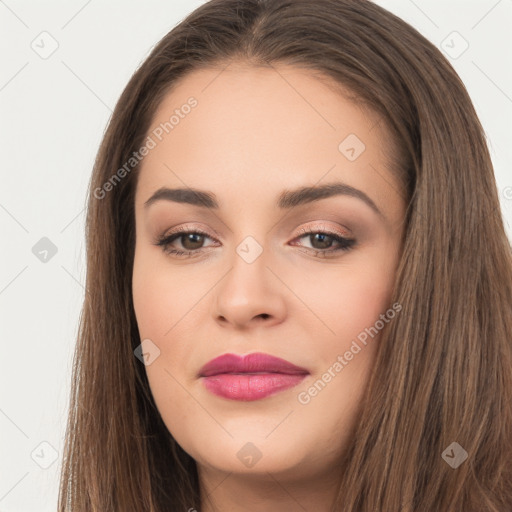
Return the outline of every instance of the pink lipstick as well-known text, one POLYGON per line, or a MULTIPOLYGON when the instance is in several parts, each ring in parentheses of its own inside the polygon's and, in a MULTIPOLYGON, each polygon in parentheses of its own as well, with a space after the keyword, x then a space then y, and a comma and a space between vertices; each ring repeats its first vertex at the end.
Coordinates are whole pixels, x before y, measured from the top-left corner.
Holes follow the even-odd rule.
POLYGON ((246 401, 257 400, 272 395, 295 386, 299 383, 309 374, 308 370, 297 366, 283 359, 262 353, 252 353, 245 356, 241 356, 234 354, 224 354, 212 360, 202 367, 198 375, 207 389, 214 394, 228 399, 246 401))

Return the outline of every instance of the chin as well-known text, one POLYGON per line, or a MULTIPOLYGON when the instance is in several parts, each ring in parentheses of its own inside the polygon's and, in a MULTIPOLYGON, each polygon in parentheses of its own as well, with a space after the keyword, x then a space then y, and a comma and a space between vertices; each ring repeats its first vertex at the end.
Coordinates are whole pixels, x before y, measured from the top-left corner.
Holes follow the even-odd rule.
POLYGON ((291 439, 287 445, 267 440, 262 436, 260 441, 252 436, 247 436, 242 440, 238 437, 226 439, 221 442, 217 439, 205 445, 195 445, 194 449, 186 450, 196 461, 200 465, 229 473, 250 474, 268 477, 268 473, 279 475, 283 478, 292 477, 296 478, 305 469, 311 467, 306 453, 299 452, 295 440, 291 439))

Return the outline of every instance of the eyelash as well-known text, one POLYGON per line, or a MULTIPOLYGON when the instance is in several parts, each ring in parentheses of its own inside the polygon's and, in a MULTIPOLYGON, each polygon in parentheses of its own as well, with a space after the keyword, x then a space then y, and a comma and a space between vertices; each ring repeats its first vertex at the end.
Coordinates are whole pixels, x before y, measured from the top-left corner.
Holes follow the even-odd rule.
MULTIPOLYGON (((186 235, 193 234, 203 235, 209 238, 213 238, 208 234, 200 229, 188 230, 185 228, 180 228, 167 235, 163 235, 158 237, 155 245, 162 247, 165 253, 179 257, 183 256, 190 257, 200 252, 203 248, 192 250, 188 250, 184 251, 176 249, 169 249, 168 247, 173 241, 186 235)), ((316 257, 321 253, 323 258, 327 254, 350 251, 354 246, 357 240, 343 237, 333 232, 304 228, 300 230, 300 236, 296 237, 300 239, 308 235, 317 234, 327 235, 341 246, 335 249, 326 249, 324 250, 305 248, 307 252, 314 252, 316 257)))

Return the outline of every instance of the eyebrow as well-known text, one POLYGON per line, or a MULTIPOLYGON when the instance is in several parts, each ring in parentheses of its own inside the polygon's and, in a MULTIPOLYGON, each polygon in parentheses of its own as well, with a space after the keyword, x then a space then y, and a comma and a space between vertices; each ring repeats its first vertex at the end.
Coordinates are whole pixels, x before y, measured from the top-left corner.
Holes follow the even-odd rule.
MULTIPOLYGON (((354 197, 360 199, 385 220, 385 216, 370 197, 362 191, 344 183, 338 182, 335 183, 325 184, 318 186, 306 186, 291 190, 284 190, 280 195, 277 202, 277 206, 281 209, 290 209, 294 207, 327 198, 339 195, 354 197)), ((184 203, 196 206, 213 209, 219 209, 219 204, 214 193, 192 188, 178 188, 174 189, 163 187, 157 190, 144 204, 145 209, 157 201, 164 200, 180 203, 184 203)))

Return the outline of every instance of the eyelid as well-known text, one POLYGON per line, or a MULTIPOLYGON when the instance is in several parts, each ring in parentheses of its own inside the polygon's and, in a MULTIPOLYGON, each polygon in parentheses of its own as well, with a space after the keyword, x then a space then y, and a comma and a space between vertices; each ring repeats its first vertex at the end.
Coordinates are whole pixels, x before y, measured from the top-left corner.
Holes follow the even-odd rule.
POLYGON ((213 232, 215 237, 220 238, 220 235, 217 234, 216 231, 211 228, 206 229, 200 226, 194 225, 185 224, 178 227, 169 229, 164 232, 163 236, 170 236, 182 232, 200 232, 205 235, 210 236, 210 232, 213 232))
POLYGON ((324 221, 320 221, 320 224, 312 222, 304 227, 300 228, 299 233, 300 234, 320 231, 339 236, 345 238, 351 238, 354 236, 351 230, 345 226, 341 226, 341 229, 338 224, 338 226, 334 228, 326 226, 324 221))
MULTIPOLYGON (((354 236, 351 230, 345 226, 330 228, 325 225, 325 221, 310 221, 309 223, 302 227, 300 229, 294 239, 305 233, 309 233, 312 231, 322 231, 345 238, 350 238, 354 236), (315 223, 320 222, 320 224, 315 223)), ((185 224, 176 228, 172 228, 164 233, 161 237, 166 237, 177 234, 181 232, 197 232, 206 236, 219 240, 220 236, 212 229, 214 235, 211 236, 210 229, 204 229, 201 227, 185 224)))

